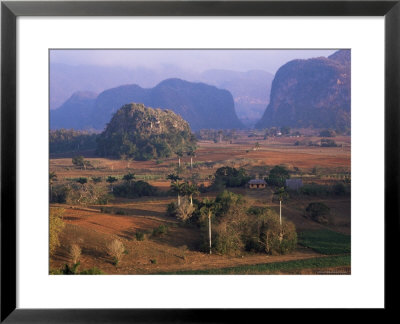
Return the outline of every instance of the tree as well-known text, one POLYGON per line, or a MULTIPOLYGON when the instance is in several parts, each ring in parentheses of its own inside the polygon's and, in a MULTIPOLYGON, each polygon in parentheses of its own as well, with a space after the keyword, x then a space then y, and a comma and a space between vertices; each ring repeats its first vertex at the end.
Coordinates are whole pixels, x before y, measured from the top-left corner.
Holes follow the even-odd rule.
POLYGON ((101 182, 102 180, 102 178, 100 177, 93 177, 91 178, 94 183, 96 184, 101 182))
POLYGON ((274 194, 275 195, 277 195, 280 203, 280 215, 279 213, 280 224, 282 227, 282 201, 289 196, 287 192, 286 192, 284 187, 280 187, 274 194))
POLYGON ((285 167, 281 166, 275 166, 270 172, 268 178, 266 179, 268 183, 268 184, 279 187, 283 187, 285 184, 285 180, 290 178, 290 176, 289 172, 285 167))
POLYGON ((53 255, 57 247, 60 246, 59 238, 59 234, 62 230, 63 229, 65 224, 64 225, 63 219, 64 209, 60 208, 50 208, 49 223, 49 249, 50 255, 53 255))
POLYGON ((180 169, 181 165, 181 158, 183 155, 183 151, 181 150, 179 150, 174 153, 177 155, 178 159, 178 166, 180 169))
POLYGON ((197 156, 196 155, 196 152, 194 148, 192 147, 190 147, 187 152, 187 155, 190 157, 191 169, 193 168, 193 157, 197 156))
POLYGON ((260 149, 261 146, 260 146, 259 142, 256 142, 254 148, 256 150, 260 149))
POLYGON ((84 165, 84 157, 82 156, 76 156, 72 158, 72 162, 75 166, 79 167, 83 167, 84 165))
POLYGON ((181 203, 180 198, 181 195, 185 195, 186 191, 186 184, 184 183, 180 183, 177 181, 171 183, 171 189, 175 192, 177 193, 178 197, 178 205, 179 207, 181 203))
POLYGON ((123 180, 127 181, 129 183, 133 180, 135 179, 135 174, 130 172, 129 173, 123 176, 123 180))
POLYGON ((75 181, 81 184, 81 185, 85 185, 87 182, 87 178, 83 177, 81 177, 79 178, 75 181))
POLYGON ((282 126, 280 130, 282 134, 283 135, 289 135, 291 129, 289 128, 291 127, 285 126, 283 128, 282 126))
POLYGON ((118 179, 112 176, 107 176, 109 177, 105 180, 109 183, 110 183, 111 187, 111 192, 113 192, 113 183, 118 181, 118 179))
POLYGON ((194 183, 190 184, 187 183, 186 186, 186 193, 189 195, 190 199, 190 205, 193 205, 193 196, 196 196, 200 194, 200 192, 197 186, 198 185, 192 184, 194 183))
POLYGON ((326 205, 324 203, 318 202, 313 202, 315 203, 310 203, 307 207, 305 211, 306 216, 319 223, 326 224, 329 222, 330 208, 326 205))
POLYGON ((113 256, 113 263, 116 267, 117 266, 122 257, 123 254, 125 250, 124 246, 122 242, 116 239, 115 239, 107 245, 107 249, 108 253, 112 258, 113 256))
POLYGON ((212 247, 211 228, 211 218, 215 207, 214 204, 214 200, 204 199, 202 203, 201 213, 207 216, 208 220, 209 236, 209 254, 212 254, 212 247))
POLYGON ((176 209, 176 214, 179 219, 185 222, 186 221, 193 215, 193 213, 195 210, 194 206, 191 204, 185 199, 181 205, 176 209))

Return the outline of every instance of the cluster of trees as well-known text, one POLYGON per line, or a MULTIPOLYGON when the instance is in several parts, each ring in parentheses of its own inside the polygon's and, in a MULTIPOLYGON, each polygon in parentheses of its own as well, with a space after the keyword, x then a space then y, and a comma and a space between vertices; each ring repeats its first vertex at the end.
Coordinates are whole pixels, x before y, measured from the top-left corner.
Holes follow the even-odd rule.
POLYGON ((268 184, 272 186, 281 187, 285 186, 286 179, 290 179, 290 174, 288 170, 283 166, 278 166, 278 165, 273 167, 270 171, 268 177, 264 179, 268 184))
POLYGON ((237 169, 233 167, 226 166, 217 169, 214 175, 213 183, 211 189, 220 191, 227 187, 239 187, 243 186, 250 180, 250 176, 248 176, 243 168, 237 169))
POLYGON ((297 242, 297 234, 294 224, 285 220, 280 224, 279 216, 270 209, 253 207, 240 195, 227 191, 223 191, 214 199, 194 200, 191 210, 184 219, 180 218, 178 205, 169 205, 168 212, 174 211, 176 216, 183 221, 196 224, 201 230, 203 237, 203 250, 216 253, 233 255, 248 251, 259 252, 271 254, 283 254, 291 252, 295 249, 297 242))
POLYGON ((279 128, 277 127, 266 128, 264 131, 264 139, 267 139, 268 137, 272 137, 281 136, 279 135, 285 136, 290 134, 291 128, 287 126, 283 126, 279 128))
MULTIPOLYGON (((157 194, 157 189, 153 186, 146 182, 141 180, 135 182, 135 175, 132 173, 128 173, 122 177, 123 182, 119 184, 112 187, 112 189, 114 196, 119 197, 132 198, 136 198, 144 196, 152 196, 157 194)), ((114 177, 110 177, 106 179, 111 184, 119 180, 114 177)))
POLYGON ((95 149, 97 144, 96 139, 97 141, 98 134, 85 131, 79 131, 71 129, 60 129, 56 130, 51 130, 49 134, 49 143, 50 153, 60 153, 67 152, 88 150, 95 149))
POLYGON ((165 158, 169 157, 178 150, 184 150, 195 146, 196 140, 190 129, 188 123, 171 111, 148 108, 138 104, 131 104, 123 106, 114 115, 104 131, 99 135, 98 140, 97 153, 101 156, 111 156, 120 158, 124 157, 136 160, 145 160, 165 158))
POLYGON ((212 129, 201 129, 195 133, 197 139, 204 140, 210 140, 216 143, 218 143, 224 141, 231 141, 238 138, 237 130, 233 129, 218 130, 212 129))

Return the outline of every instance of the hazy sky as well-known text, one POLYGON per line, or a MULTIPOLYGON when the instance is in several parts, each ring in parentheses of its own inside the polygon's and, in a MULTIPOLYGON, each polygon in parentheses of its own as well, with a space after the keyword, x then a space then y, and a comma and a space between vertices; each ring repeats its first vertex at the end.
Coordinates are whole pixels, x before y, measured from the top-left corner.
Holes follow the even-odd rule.
POLYGON ((209 69, 226 69, 240 71, 257 70, 263 70, 274 74, 278 68, 290 60, 323 56, 329 56, 337 50, 51 50, 50 55, 51 63, 62 63, 72 65, 87 65, 133 67, 139 67, 137 66, 156 68, 162 65, 173 65, 199 72, 209 69))

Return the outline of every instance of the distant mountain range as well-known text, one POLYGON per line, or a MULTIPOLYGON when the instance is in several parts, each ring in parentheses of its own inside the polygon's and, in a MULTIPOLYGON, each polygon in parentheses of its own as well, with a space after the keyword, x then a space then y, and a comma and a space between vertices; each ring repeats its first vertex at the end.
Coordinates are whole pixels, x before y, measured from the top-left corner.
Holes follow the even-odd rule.
POLYGON ((183 69, 172 65, 165 65, 156 69, 142 67, 130 68, 82 65, 76 66, 54 63, 50 67, 50 109, 56 109, 63 105, 73 94, 84 90, 96 93, 125 84, 136 84, 144 88, 154 87, 163 80, 171 78, 177 78, 193 82, 202 82, 231 92, 233 96, 237 115, 246 125, 253 125, 262 115, 269 100, 269 95, 273 74, 259 70, 242 72, 227 70, 208 70, 201 73, 183 69))
POLYGON ((260 121, 256 125, 257 129, 276 126, 327 128, 337 128, 344 129, 350 127, 351 115, 351 50, 339 50, 327 58, 322 57, 305 60, 293 60, 284 65, 278 70, 272 83, 270 101, 260 121))
POLYGON ((97 96, 88 92, 78 92, 71 96, 60 108, 50 111, 50 129, 69 128, 103 130, 115 112, 124 105, 130 103, 141 103, 147 106, 158 108, 169 109, 178 114, 189 123, 191 128, 195 130, 206 128, 223 129, 244 127, 235 113, 233 97, 229 91, 202 83, 193 83, 178 79, 166 79, 153 88, 143 88, 137 85, 129 85, 121 86, 104 91, 97 96))

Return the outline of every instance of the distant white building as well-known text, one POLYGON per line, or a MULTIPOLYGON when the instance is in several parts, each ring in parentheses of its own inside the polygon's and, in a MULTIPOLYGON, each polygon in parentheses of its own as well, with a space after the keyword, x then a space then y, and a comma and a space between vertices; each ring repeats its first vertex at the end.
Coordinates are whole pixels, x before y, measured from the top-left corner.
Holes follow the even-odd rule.
POLYGON ((302 179, 286 179, 285 184, 285 186, 289 189, 293 190, 297 190, 303 187, 302 179))

